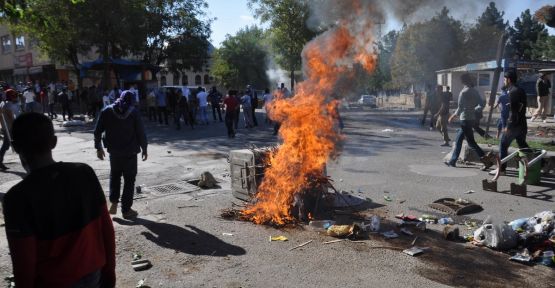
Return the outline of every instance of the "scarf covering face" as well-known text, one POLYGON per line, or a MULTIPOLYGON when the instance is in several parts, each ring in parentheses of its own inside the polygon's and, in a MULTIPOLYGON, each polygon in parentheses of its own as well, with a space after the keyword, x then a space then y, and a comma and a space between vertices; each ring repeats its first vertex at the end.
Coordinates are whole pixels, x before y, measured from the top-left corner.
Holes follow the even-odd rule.
POLYGON ((135 99, 135 94, 128 90, 124 90, 120 95, 118 99, 114 102, 113 107, 114 107, 114 111, 120 114, 126 114, 133 106, 135 99))

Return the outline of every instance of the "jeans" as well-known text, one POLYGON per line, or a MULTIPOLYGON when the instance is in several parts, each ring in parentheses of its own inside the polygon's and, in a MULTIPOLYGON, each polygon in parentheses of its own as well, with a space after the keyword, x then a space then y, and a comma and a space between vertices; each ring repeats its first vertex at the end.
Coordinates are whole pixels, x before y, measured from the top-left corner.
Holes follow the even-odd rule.
POLYGON ((156 121, 156 107, 152 106, 149 106, 148 109, 148 117, 149 121, 156 121))
POLYGON ((461 128, 457 130, 457 134, 455 140, 455 148, 453 152, 452 156, 449 162, 450 165, 455 165, 461 151, 463 142, 466 139, 469 147, 478 154, 481 159, 485 154, 475 141, 473 132, 474 120, 461 120, 461 128))
POLYGON ((3 139, 3 143, 1 147, 0 148, 0 164, 2 164, 4 159, 5 153, 9 150, 10 146, 10 142, 7 136, 7 131, 3 129, 2 128, 3 139))
POLYGON ((254 105, 252 108, 252 122, 254 126, 258 126, 256 114, 256 108, 254 105))
POLYGON ((50 113, 49 113, 51 118, 57 118, 57 115, 55 111, 55 103, 50 103, 49 106, 50 113))
MULTIPOLYGON (((500 159, 505 158, 508 154, 508 148, 512 142, 512 141, 516 139, 519 148, 527 148, 529 147, 526 142, 527 126, 515 128, 509 129, 508 127, 506 131, 501 137, 499 149, 500 153, 499 155, 500 159)), ((502 164, 501 170, 506 170, 506 164, 502 164)))
POLYGON ((62 102, 62 114, 64 122, 65 120, 65 116, 67 112, 68 118, 68 120, 72 120, 73 116, 69 103, 67 104, 63 104, 62 102))
POLYGON ((109 198, 111 203, 118 203, 120 198, 121 177, 123 176, 124 182, 123 192, 121 196, 121 202, 122 212, 125 213, 130 210, 133 202, 135 180, 137 173, 137 155, 133 155, 129 156, 110 156, 110 193, 109 198))
POLYGON ((200 118, 200 122, 204 124, 208 124, 207 107, 208 106, 200 106, 199 109, 200 118))
POLYGON ((25 112, 31 112, 33 111, 33 107, 35 103, 36 102, 29 102, 25 104, 25 112))
POLYGON ((246 128, 250 128, 253 127, 253 118, 252 111, 251 107, 244 107, 243 109, 243 113, 245 125, 246 128))

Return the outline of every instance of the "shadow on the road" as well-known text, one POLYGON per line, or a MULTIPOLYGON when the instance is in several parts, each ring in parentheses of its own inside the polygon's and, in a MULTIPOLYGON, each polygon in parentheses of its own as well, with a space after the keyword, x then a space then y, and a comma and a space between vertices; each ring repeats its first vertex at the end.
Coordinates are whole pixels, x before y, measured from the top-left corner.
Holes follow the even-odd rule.
POLYGON ((166 223, 160 223, 140 218, 135 219, 131 221, 127 221, 119 218, 113 218, 113 221, 121 225, 133 226, 136 225, 141 225, 151 231, 141 233, 147 240, 151 241, 161 247, 193 255, 205 255, 218 257, 222 257, 230 255, 243 255, 247 252, 241 247, 229 244, 210 234, 192 225, 186 225, 187 229, 174 225, 166 223))

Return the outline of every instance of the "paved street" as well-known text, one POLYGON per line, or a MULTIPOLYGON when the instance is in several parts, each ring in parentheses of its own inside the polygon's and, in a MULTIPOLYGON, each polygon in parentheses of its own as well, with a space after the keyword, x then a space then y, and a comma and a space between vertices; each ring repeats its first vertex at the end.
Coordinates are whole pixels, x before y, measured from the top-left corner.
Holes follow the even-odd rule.
MULTIPOLYGON (((220 182, 221 189, 201 190, 191 185, 186 193, 148 192, 136 195, 135 207, 139 213, 139 219, 134 222, 123 220, 119 214, 114 219, 116 234, 118 287, 133 287, 143 278, 150 287, 441 287, 449 286, 482 287, 554 287, 555 277, 552 269, 539 265, 531 267, 510 262, 507 254, 444 240, 441 235, 442 225, 430 224, 428 232, 416 232, 419 247, 429 247, 422 256, 412 257, 399 251, 410 246, 415 236, 402 236, 398 239, 386 240, 380 234, 370 234, 370 241, 321 244, 334 239, 300 227, 279 229, 244 222, 224 220, 220 216, 221 210, 242 202, 231 195, 228 156, 229 150, 277 144, 277 139, 268 125, 249 130, 241 128, 235 139, 228 140, 223 122, 179 130, 146 122, 149 142, 149 160, 140 163, 136 184, 148 187, 196 179, 204 171, 210 171, 220 182), (135 252, 152 261, 153 268, 142 272, 134 272, 130 263, 135 252), (290 239, 286 242, 268 242, 268 236, 284 235, 290 239), (310 240, 314 241, 301 248, 290 251, 292 247, 310 240)), ((478 167, 448 168, 443 164, 443 158, 450 148, 441 147, 441 134, 419 125, 419 114, 414 112, 367 110, 350 110, 343 113, 346 137, 340 157, 328 163, 328 172, 337 188, 372 200, 364 214, 377 214, 383 217, 383 229, 394 228, 394 215, 402 212, 419 216, 423 214, 444 215, 426 205, 442 197, 469 199, 483 206, 483 211, 467 216, 480 221, 490 214, 496 221, 509 221, 554 208, 555 176, 544 176, 541 186, 529 186, 529 198, 482 191, 481 180, 490 177, 478 167), (393 201, 386 201, 383 196, 389 196, 393 201), (470 189, 476 193, 465 194, 470 189)), ((106 192, 108 192, 109 162, 97 160, 92 138, 92 124, 83 127, 57 128, 58 146, 54 151, 54 160, 87 163, 94 168, 106 192)), ((4 193, 25 175, 16 155, 9 151, 6 162, 12 169, 7 173, 0 173, 0 193, 4 193)), ((12 273, 4 229, 0 229, 0 274, 2 278, 12 273)), ((514 172, 501 178, 499 186, 505 191, 515 179, 514 172)), ((263 113, 258 113, 259 124, 263 122, 263 113)), ((471 233, 461 225, 461 234, 471 233)), ((455 126, 451 126, 450 135, 453 140, 455 126)))

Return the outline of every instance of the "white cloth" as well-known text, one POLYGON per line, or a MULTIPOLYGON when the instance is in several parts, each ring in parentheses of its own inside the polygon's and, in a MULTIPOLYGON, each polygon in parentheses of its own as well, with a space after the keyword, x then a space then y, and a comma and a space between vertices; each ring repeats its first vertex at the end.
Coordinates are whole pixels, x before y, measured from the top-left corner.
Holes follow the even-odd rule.
POLYGON ((189 89, 186 87, 182 87, 182 95, 187 98, 188 101, 192 100, 190 98, 190 94, 191 94, 189 89))
POLYGON ((202 92, 197 93, 197 98, 199 101, 199 106, 202 107, 206 107, 208 104, 207 100, 208 94, 204 91, 200 91, 202 92))
POLYGON ((23 95, 25 99, 25 103, 30 103, 35 101, 36 94, 32 91, 30 90, 28 90, 24 92, 23 95))

